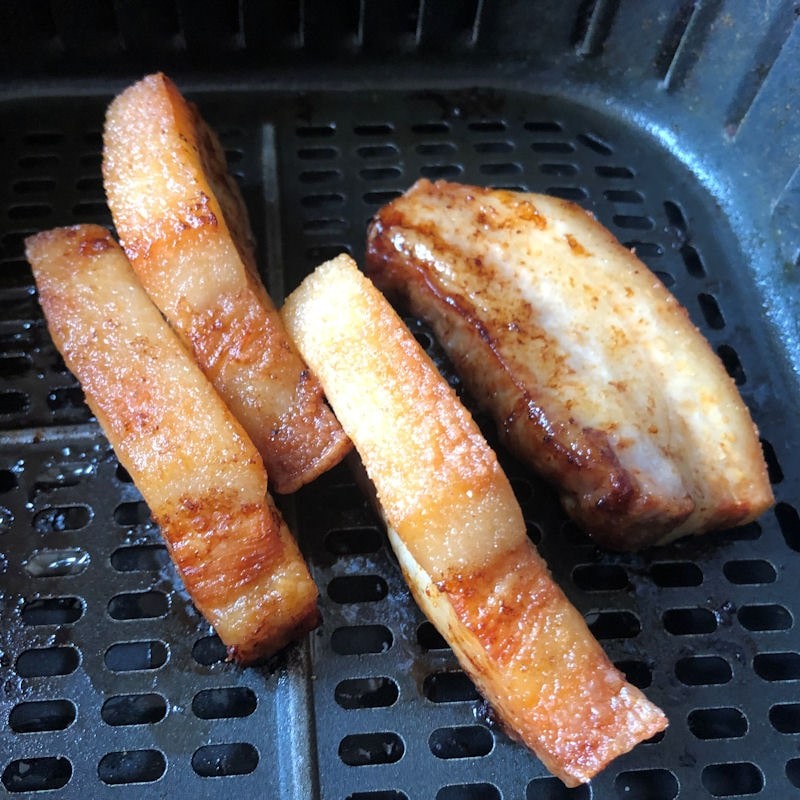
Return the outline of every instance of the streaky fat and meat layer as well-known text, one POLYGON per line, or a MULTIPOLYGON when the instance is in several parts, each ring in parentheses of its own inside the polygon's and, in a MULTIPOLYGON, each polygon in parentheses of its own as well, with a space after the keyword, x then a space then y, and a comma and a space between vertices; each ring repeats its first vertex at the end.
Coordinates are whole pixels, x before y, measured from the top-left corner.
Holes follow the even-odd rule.
POLYGON ((105 229, 90 224, 44 232, 26 240, 27 252, 50 333, 70 370, 78 377, 89 405, 159 525, 172 558, 196 607, 215 629, 234 659, 246 663, 270 654, 318 624, 317 591, 291 534, 267 492, 267 476, 256 448, 140 286, 121 248, 105 229))
POLYGON ((600 542, 613 548, 632 549, 669 541, 681 535, 748 523, 773 504, 773 497, 756 429, 735 385, 686 312, 653 273, 589 214, 570 202, 546 196, 422 180, 378 212, 369 230, 366 272, 382 290, 404 300, 415 314, 429 323, 476 399, 491 410, 505 444, 557 486, 566 510, 600 542))
POLYGON ((522 515, 507 478, 474 421, 387 301, 346 255, 318 267, 288 299, 281 313, 301 352, 318 375, 331 404, 359 454, 387 524, 391 543, 417 602, 453 648, 462 665, 513 735, 532 748, 553 773, 569 785, 588 781, 611 760, 666 727, 666 717, 614 668, 574 607, 553 580, 527 535, 522 515))
POLYGON ((145 77, 114 99, 107 112, 104 134, 103 173, 107 198, 119 237, 141 282, 251 437, 262 456, 273 488, 280 493, 292 492, 338 462, 351 447, 321 394, 320 387, 288 338, 273 303, 257 273, 252 236, 245 206, 235 181, 228 174, 224 152, 214 133, 166 76, 157 74, 145 77))

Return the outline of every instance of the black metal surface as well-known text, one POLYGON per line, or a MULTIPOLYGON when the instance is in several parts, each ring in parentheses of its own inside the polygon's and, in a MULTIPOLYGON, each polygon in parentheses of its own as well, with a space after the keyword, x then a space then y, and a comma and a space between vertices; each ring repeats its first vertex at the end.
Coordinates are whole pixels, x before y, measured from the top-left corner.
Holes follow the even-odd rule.
MULTIPOLYGON (((304 3, 303 27, 292 22, 296 7, 223 4, 213 17, 224 32, 208 60, 218 68, 223 50, 242 68, 262 57, 246 42, 276 45, 262 74, 205 75, 191 64, 209 30, 179 3, 153 35, 133 3, 112 4, 126 49, 100 43, 69 21, 69 2, 31 4, 52 14, 52 28, 30 26, 48 47, 29 68, 30 83, 5 82, 0 110, 0 692, 0 790, 30 797, 210 797, 236 791, 247 797, 470 800, 474 798, 616 798, 789 797, 800 792, 800 638, 797 631, 800 538, 795 306, 797 228, 798 100, 786 59, 799 49, 792 4, 698 3, 664 5, 609 2, 510 4, 504 13, 487 0, 457 14, 458 33, 446 46, 433 35, 445 24, 428 3, 389 6, 400 33, 387 35, 373 3, 352 3, 353 16, 327 17, 323 4, 304 3), (684 304, 733 375, 760 428, 779 505, 757 524, 633 556, 603 554, 565 520, 551 492, 500 450, 523 507, 532 537, 614 661, 668 713, 672 725, 659 740, 639 746, 584 788, 567 792, 526 752, 493 726, 452 656, 412 603, 373 514, 343 467, 282 503, 322 589, 323 627, 266 668, 242 670, 224 662, 221 648, 182 591, 139 496, 100 435, 45 331, 22 253, 22 237, 38 229, 86 220, 110 225, 99 175, 101 117, 111 94, 126 82, 44 80, 42 71, 59 65, 74 76, 105 54, 112 73, 154 66, 147 45, 174 62, 182 85, 220 134, 248 202, 269 287, 279 298, 324 258, 346 249, 360 259, 367 220, 377 207, 423 175, 555 193, 583 204, 642 257, 684 304), (305 77, 284 70, 288 62, 307 65, 305 77), (272 30, 254 24, 259 15, 276 21, 272 30), (338 63, 343 51, 354 55, 353 66, 338 63), (77 43, 90 47, 82 62, 77 43)), ((409 323, 457 387, 428 332, 409 323)), ((13 52, 8 24, 0 51, 13 52)))

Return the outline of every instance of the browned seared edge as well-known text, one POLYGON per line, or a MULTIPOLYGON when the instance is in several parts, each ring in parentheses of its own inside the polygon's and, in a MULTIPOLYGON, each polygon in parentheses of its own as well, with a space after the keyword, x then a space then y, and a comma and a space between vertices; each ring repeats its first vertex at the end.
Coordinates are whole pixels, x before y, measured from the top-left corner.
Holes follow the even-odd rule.
POLYGON ((195 605, 216 630, 232 658, 247 664, 269 655, 318 624, 317 591, 291 534, 267 492, 267 477, 256 448, 142 290, 121 249, 106 230, 93 224, 44 232, 25 242, 49 330, 67 365, 80 381, 86 400, 159 525, 173 561, 195 605))
POLYGON ((168 78, 160 73, 145 77, 118 96, 109 107, 105 125, 103 172, 107 198, 120 239, 143 285, 249 434, 263 458, 272 487, 279 493, 292 492, 339 462, 351 446, 325 401, 321 388, 291 342, 256 270, 252 235, 246 209, 237 184, 228 173, 223 148, 194 105, 187 102, 168 78))

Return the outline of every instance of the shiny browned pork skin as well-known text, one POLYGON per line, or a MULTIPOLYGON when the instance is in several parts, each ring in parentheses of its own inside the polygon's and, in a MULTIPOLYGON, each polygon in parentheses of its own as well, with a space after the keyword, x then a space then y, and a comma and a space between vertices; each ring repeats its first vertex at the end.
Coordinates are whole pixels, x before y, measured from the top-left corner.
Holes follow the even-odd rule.
POLYGON ((756 428, 731 378, 685 311, 659 280, 590 215, 572 203, 551 197, 422 180, 377 213, 368 235, 367 272, 382 290, 401 296, 416 315, 427 320, 475 397, 491 411, 507 446, 557 486, 566 510, 600 542, 613 548, 630 549, 667 542, 681 535, 748 523, 774 502, 756 428))
POLYGON ((333 407, 356 448, 375 490, 398 560, 416 600, 454 650, 460 662, 512 734, 528 744, 554 774, 570 786, 587 781, 613 759, 666 727, 665 715, 615 669, 589 631, 582 617, 552 580, 545 565, 527 536, 522 515, 506 477, 475 423, 391 306, 346 255, 320 266, 288 299, 282 313, 292 337, 318 376, 333 407))
POLYGON ((140 286, 122 250, 104 228, 87 225, 49 231, 27 239, 27 251, 50 332, 69 369, 78 377, 88 402, 118 456, 146 500, 187 589, 199 611, 212 624, 234 659, 245 663, 269 655, 318 623, 317 592, 294 540, 267 493, 267 476, 255 447, 140 286))
POLYGON ((272 487, 280 493, 292 492, 341 460, 351 446, 323 398, 319 385, 286 335, 277 312, 257 273, 248 216, 238 188, 227 172, 224 153, 215 135, 167 77, 158 73, 144 78, 116 97, 108 109, 104 134, 103 176, 107 198, 120 239, 141 282, 249 434, 264 460, 272 487))

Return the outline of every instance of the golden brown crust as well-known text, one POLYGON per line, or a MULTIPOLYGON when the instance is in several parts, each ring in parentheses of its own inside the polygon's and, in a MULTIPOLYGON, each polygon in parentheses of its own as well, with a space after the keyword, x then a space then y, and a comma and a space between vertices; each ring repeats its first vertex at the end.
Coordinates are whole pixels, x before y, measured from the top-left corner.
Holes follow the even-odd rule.
POLYGON ((526 535, 524 519, 506 477, 477 426, 396 313, 347 256, 320 266, 288 299, 282 314, 301 351, 316 371, 373 484, 399 562, 418 603, 452 647, 461 664, 516 737, 520 737, 568 786, 587 780, 612 759, 665 727, 665 716, 622 677, 609 662, 578 613, 554 582, 526 535))
POLYGON ((682 308, 645 266, 579 207, 559 199, 422 180, 376 215, 368 235, 367 272, 383 290, 401 297, 417 315, 428 321, 476 398, 491 410, 505 444, 559 488, 566 509, 606 546, 633 550, 680 535, 747 521, 762 513, 773 500, 754 426, 729 376, 682 308))
POLYGON ((27 240, 27 255, 33 269, 40 300, 53 340, 81 384, 87 400, 116 452, 148 504, 189 593, 197 607, 242 662, 269 655, 307 630, 317 618, 316 589, 290 532, 267 494, 267 476, 256 449, 139 285, 122 250, 106 230, 94 225, 48 231, 27 240))
POLYGON ((108 108, 104 138, 103 180, 114 221, 124 247, 141 282, 249 434, 264 459, 272 486, 280 493, 291 492, 339 462, 351 446, 323 398, 321 389, 287 336, 275 308, 257 274, 252 236, 243 200, 235 182, 228 173, 222 148, 193 105, 186 102, 172 82, 160 73, 146 77, 123 92, 108 108))

